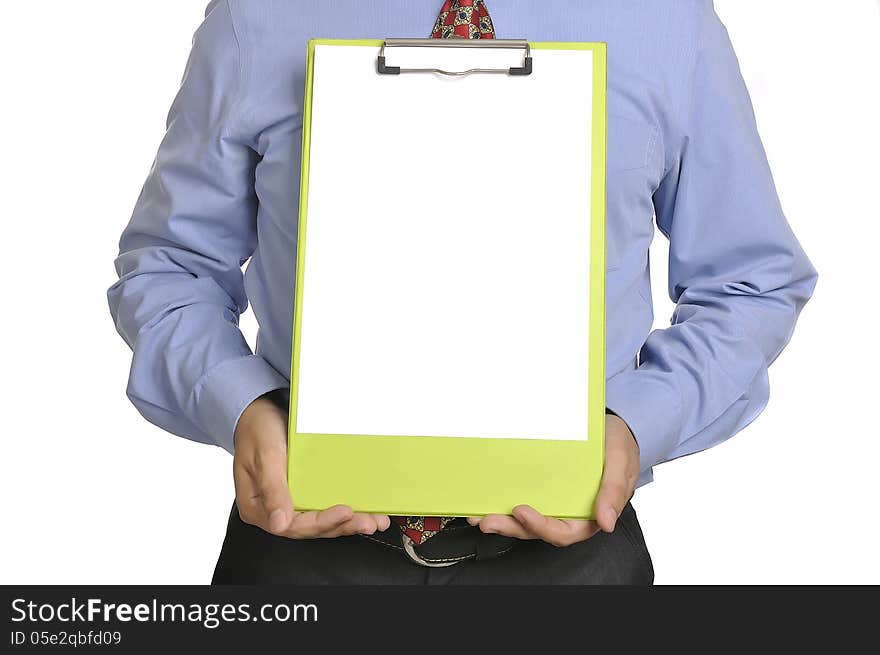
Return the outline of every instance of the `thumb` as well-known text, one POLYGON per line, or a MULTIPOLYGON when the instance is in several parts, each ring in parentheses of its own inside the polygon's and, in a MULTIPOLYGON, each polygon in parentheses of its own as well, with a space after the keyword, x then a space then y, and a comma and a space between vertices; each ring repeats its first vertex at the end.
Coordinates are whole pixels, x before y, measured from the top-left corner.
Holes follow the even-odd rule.
POLYGON ((596 501, 596 519, 601 529, 609 533, 614 531, 618 519, 632 494, 632 485, 628 482, 626 458, 619 451, 607 450, 605 468, 599 492, 596 501))
POLYGON ((257 485, 265 514, 265 520, 271 533, 280 534, 286 531, 294 518, 294 510, 287 480, 287 464, 286 451, 282 449, 273 449, 260 453, 259 459, 261 463, 257 475, 257 485))

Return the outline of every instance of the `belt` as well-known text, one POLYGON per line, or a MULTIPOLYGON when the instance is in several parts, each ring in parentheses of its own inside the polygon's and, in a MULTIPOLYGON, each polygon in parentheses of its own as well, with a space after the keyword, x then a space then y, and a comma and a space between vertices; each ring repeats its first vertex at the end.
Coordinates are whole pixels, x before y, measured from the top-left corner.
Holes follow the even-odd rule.
POLYGON ((506 553, 514 547, 516 539, 495 534, 486 534, 480 531, 478 527, 469 525, 465 518, 456 518, 441 531, 422 544, 417 545, 395 525, 384 531, 371 535, 360 536, 398 550, 414 563, 424 567, 441 568, 455 565, 468 560, 478 561, 492 559, 506 553))

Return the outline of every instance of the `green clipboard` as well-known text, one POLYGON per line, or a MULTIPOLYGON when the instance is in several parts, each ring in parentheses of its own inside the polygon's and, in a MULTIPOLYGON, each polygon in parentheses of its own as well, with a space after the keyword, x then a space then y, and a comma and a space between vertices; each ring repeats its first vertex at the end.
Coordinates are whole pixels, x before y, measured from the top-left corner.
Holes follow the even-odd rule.
MULTIPOLYGON (((589 332, 584 337, 589 361, 583 366, 588 379, 586 434, 580 439, 526 438, 482 438, 478 435, 366 434, 356 431, 303 431, 298 418, 311 383, 302 376, 304 366, 310 366, 308 342, 304 352, 304 302, 318 306, 319 281, 316 273, 307 275, 310 252, 319 246, 312 242, 310 203, 316 208, 323 198, 310 197, 310 174, 320 149, 328 147, 328 139, 319 142, 313 133, 314 105, 330 87, 321 80, 329 69, 330 56, 322 53, 346 52, 363 77, 400 72, 386 60, 385 40, 313 40, 309 42, 303 123, 299 218, 291 375, 288 478, 296 510, 318 510, 342 503, 359 511, 394 515, 477 516, 493 513, 509 514, 516 505, 526 503, 545 514, 562 518, 592 518, 604 461, 605 389, 605 181, 606 151, 606 45, 602 43, 527 43, 528 66, 534 56, 534 75, 541 75, 542 55, 548 63, 564 57, 542 53, 589 52, 592 106, 584 110, 591 138, 590 152, 585 154, 592 178, 584 181, 590 200, 582 211, 590 244, 584 244, 585 270, 589 270, 589 332)), ((374 159, 376 167, 395 153, 351 153, 352 158, 374 159)), ((437 75, 422 75, 423 85, 438 77, 437 83, 454 85, 437 75)), ((535 218, 530 229, 541 230, 541 222, 535 218)), ((540 166, 542 162, 527 161, 524 168, 540 166)), ((502 76, 491 76, 499 86, 502 76)), ((396 193, 392 182, 386 193, 396 193)), ((323 234, 314 223, 315 235, 323 234)))

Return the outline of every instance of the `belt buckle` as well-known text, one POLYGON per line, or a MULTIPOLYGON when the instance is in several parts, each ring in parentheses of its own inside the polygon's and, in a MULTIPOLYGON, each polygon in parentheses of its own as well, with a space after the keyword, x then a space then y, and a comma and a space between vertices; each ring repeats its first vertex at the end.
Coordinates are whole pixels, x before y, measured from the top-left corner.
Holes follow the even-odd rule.
POLYGON ((437 562, 433 562, 423 559, 415 550, 415 545, 412 539, 404 533, 401 533, 401 539, 404 551, 409 558, 415 563, 422 566, 432 568, 446 568, 457 564, 467 559, 467 556, 450 561, 437 562))

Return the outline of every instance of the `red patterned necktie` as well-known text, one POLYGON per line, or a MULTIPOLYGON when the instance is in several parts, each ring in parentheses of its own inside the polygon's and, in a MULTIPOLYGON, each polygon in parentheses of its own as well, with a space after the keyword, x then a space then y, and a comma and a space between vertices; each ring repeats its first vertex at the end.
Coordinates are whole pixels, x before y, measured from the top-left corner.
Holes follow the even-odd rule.
POLYGON ((436 38, 495 39, 495 34, 494 26, 484 0, 446 0, 436 22, 431 37, 436 38))
MULTIPOLYGON (((445 0, 432 32, 432 38, 494 39, 496 32, 484 0, 445 0)), ((392 518, 402 531, 416 544, 421 544, 441 531, 454 518, 450 517, 411 517, 396 516, 392 518)))

